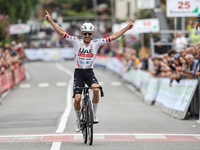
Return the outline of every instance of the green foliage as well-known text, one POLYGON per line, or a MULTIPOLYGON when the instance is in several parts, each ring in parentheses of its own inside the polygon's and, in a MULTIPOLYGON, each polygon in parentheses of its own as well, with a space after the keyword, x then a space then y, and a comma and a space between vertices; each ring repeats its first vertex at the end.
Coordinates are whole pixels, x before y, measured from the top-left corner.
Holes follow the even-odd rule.
POLYGON ((140 9, 136 14, 136 18, 134 19, 143 19, 152 18, 151 15, 151 10, 149 9, 140 9))
MULTIPOLYGON (((93 5, 93 0, 55 0, 53 1, 58 2, 59 5, 62 6, 65 4, 71 5, 70 6, 69 10, 67 10, 67 11, 71 10, 72 11, 78 12, 76 13, 82 12, 82 13, 89 10, 92 11, 93 5)), ((110 6, 110 0, 95 0, 97 1, 97 5, 103 3, 109 4, 107 5, 110 6)))
POLYGON ((66 16, 94 16, 94 13, 92 12, 87 12, 89 11, 83 12, 79 12, 72 10, 63 10, 63 15, 66 16))
POLYGON ((5 15, 0 15, 0 41, 4 41, 7 36, 8 38, 9 34, 9 20, 8 22, 9 18, 8 15, 4 16, 5 15))
POLYGON ((0 14, 9 15, 10 17, 10 23, 14 23, 13 24, 17 23, 18 18, 23 20, 21 21, 25 23, 29 18, 32 13, 35 9, 37 5, 40 1, 41 0, 0 0, 0 14))

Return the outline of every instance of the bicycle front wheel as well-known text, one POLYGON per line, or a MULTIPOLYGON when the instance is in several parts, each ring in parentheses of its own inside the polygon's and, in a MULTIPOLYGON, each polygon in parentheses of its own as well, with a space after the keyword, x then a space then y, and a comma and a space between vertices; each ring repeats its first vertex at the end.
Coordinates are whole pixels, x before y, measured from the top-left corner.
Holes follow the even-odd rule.
POLYGON ((93 114, 92 107, 90 99, 87 104, 87 128, 88 142, 89 145, 92 145, 93 141, 93 114))
POLYGON ((87 124, 86 121, 87 123, 86 116, 86 111, 85 113, 86 108, 85 107, 87 106, 83 105, 82 106, 82 128, 83 140, 86 145, 87 141, 87 135, 88 137, 87 132, 87 124))

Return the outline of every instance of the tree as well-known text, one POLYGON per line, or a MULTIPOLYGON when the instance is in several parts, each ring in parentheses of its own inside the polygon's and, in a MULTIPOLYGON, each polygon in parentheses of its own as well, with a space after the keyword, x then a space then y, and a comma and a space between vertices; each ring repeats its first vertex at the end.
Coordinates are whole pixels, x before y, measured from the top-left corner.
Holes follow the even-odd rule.
MULTIPOLYGON (((93 3, 92 0, 53 0, 55 1, 62 6, 62 5, 67 4, 71 5, 70 9, 71 9, 78 12, 84 11, 90 9, 94 8, 93 7, 93 3)), ((110 6, 110 0, 103 0, 99 1, 101 0, 95 0, 97 1, 97 5, 103 3, 109 4, 107 5, 110 6)))
POLYGON ((0 14, 9 15, 10 17, 10 23, 17 23, 18 19, 21 19, 24 23, 28 20, 32 13, 35 9, 40 0, 0 0, 0 14))
POLYGON ((9 16, 7 15, 3 16, 5 15, 0 15, 0 41, 4 41, 6 37, 10 36, 9 35, 9 16))

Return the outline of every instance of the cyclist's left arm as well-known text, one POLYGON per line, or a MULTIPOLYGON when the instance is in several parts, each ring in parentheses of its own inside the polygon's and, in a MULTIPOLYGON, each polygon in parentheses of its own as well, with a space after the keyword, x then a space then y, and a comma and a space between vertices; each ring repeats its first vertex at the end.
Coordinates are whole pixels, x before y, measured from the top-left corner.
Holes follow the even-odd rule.
POLYGON ((128 30, 132 29, 133 27, 133 22, 136 20, 132 20, 128 25, 119 31, 115 33, 110 36, 110 40, 112 41, 118 38, 122 35, 128 30))

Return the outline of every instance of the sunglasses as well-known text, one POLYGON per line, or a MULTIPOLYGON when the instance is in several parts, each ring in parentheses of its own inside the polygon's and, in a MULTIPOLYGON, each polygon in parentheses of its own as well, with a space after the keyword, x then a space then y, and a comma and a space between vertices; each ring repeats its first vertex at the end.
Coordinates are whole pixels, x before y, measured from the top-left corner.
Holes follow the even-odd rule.
POLYGON ((93 34, 89 32, 82 32, 82 33, 85 37, 86 35, 91 36, 93 34))

